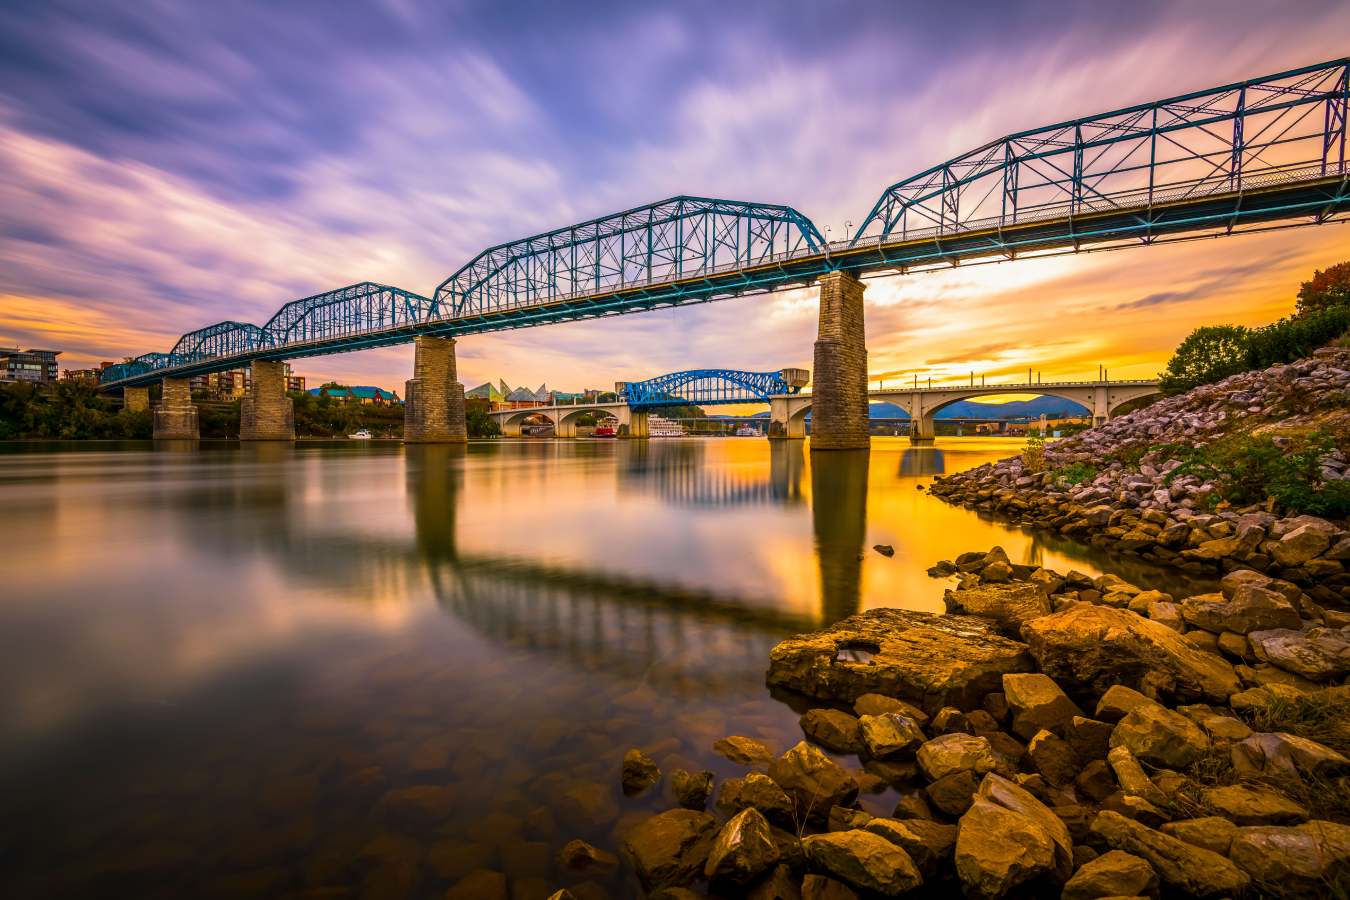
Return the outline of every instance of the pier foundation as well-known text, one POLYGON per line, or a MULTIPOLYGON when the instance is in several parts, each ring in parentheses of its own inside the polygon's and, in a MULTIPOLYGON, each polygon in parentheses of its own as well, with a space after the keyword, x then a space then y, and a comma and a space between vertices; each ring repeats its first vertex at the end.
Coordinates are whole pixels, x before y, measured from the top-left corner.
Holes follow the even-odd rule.
POLYGON ((464 388, 456 379, 455 341, 450 338, 419 336, 414 339, 415 352, 414 377, 405 383, 405 414, 404 443, 463 443, 467 441, 464 388))
POLYGON ((241 402, 240 425, 240 441, 295 441, 294 402, 286 393, 285 362, 272 360, 256 360, 251 365, 251 381, 248 395, 241 402))
POLYGON ((863 296, 866 287, 851 273, 836 271, 820 277, 818 338, 814 350, 814 377, 812 391, 811 450, 865 449, 870 446, 867 382, 867 354, 865 340, 863 296))
POLYGON ((196 440, 199 436, 198 410, 192 403, 189 379, 165 378, 162 382, 161 404, 154 410, 153 438, 157 440, 196 440))

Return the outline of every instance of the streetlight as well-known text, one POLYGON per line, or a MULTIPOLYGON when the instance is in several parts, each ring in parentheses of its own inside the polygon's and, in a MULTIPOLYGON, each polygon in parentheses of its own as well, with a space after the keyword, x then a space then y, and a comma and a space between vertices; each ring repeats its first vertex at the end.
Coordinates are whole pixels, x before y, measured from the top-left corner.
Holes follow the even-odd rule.
POLYGON ((845 240, 847 241, 849 238, 850 231, 853 226, 852 220, 846 220, 845 224, 846 232, 846 236, 845 240))

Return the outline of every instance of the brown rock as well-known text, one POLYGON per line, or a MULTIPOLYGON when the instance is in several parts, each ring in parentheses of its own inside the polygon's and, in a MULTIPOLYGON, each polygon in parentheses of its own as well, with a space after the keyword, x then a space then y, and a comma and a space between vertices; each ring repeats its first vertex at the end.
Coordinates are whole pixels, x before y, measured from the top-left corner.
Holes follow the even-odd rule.
POLYGON ((774 866, 779 861, 779 851, 772 838, 768 821, 755 809, 747 808, 728 821, 718 834, 709 853, 704 871, 711 881, 725 881, 735 884, 745 884, 774 866))
POLYGON ((1076 754, 1068 742, 1048 730, 1042 730, 1033 737, 1028 746, 1028 753, 1035 771, 1045 777, 1050 784, 1061 787, 1072 783, 1081 770, 1081 764, 1076 754))
POLYGON ((672 789, 679 805, 687 809, 704 810, 713 790, 714 774, 710 771, 703 771, 696 773, 691 773, 683 769, 677 769, 672 772, 671 779, 672 789))
POLYGON ((974 617, 944 616, 883 607, 850 617, 825 630, 788 639, 771 650, 769 685, 790 688, 806 695, 849 703, 870 692, 906 699, 932 710, 949 703, 972 708, 984 694, 1000 688, 1002 674, 1030 670, 1032 663, 1023 645, 1000 636, 991 622, 974 617), (859 649, 871 658, 857 659, 859 649))
POLYGON ((823 875, 813 874, 807 874, 803 880, 801 892, 802 900, 858 900, 858 895, 850 888, 841 882, 823 875))
POLYGON ((808 860, 815 866, 822 868, 854 888, 894 896, 910 891, 922 884, 922 876, 908 854, 898 846, 881 836, 867 831, 857 830, 805 837, 801 844, 808 860))
POLYGON ((908 702, 879 694, 865 694, 857 698, 854 704, 854 711, 859 717, 869 715, 882 715, 888 713, 898 713, 914 720, 921 727, 927 724, 929 717, 922 709, 908 702))
POLYGON ((898 713, 888 713, 878 716, 863 716, 860 721, 862 741, 871 755, 879 759, 913 751, 927 739, 916 721, 898 713))
POLYGON ((802 900, 802 894, 797 879, 788 865, 781 863, 774 868, 771 874, 753 887, 746 895, 747 900, 802 900))
POLYGON ((976 773, 970 770, 958 770, 946 775, 930 784, 925 789, 929 802, 944 814, 954 817, 961 815, 970 808, 979 785, 980 779, 976 773))
POLYGON ((642 792, 659 780, 661 773, 655 762, 640 749, 634 748, 627 751, 624 756, 621 769, 621 780, 624 793, 631 796, 642 792))
POLYGON ((730 736, 716 741, 713 746, 714 751, 735 763, 756 768, 767 768, 774 758, 774 752, 762 742, 745 736, 730 736))
POLYGON ((1049 835, 1055 846, 1054 872, 1058 881, 1066 881, 1072 869, 1072 839, 1067 825, 1057 810, 1052 810, 1026 790, 999 775, 991 773, 985 777, 979 788, 978 798, 991 802, 1025 817, 1039 826, 1049 835))
POLYGON ((1181 820, 1164 824, 1159 828, 1162 832, 1193 845, 1201 847, 1225 857, 1229 855, 1231 843, 1237 832, 1237 826, 1227 819, 1219 816, 1211 816, 1198 818, 1181 820))
POLYGON ((1229 896, 1242 893, 1250 882, 1248 876, 1227 859, 1217 854, 1157 831, 1111 811, 1102 811, 1091 825, 1091 833, 1105 845, 1143 858, 1154 868, 1163 884, 1175 891, 1199 897, 1229 896))
POLYGON ((1095 714, 1097 719, 1110 723, 1117 723, 1135 708, 1157 703, 1136 690, 1120 685, 1112 685, 1099 699, 1095 714))
POLYGON ((1028 674, 1012 674, 1003 676, 1003 691, 1012 715, 1012 731, 1025 740, 1029 740, 1040 730, 1047 729, 1063 736, 1073 716, 1081 716, 1082 712, 1065 694, 1053 680, 1041 673, 1028 674))
POLYGON ((909 855, 926 879, 936 873, 940 865, 953 854, 957 833, 956 826, 918 819, 901 820, 880 818, 867 823, 866 830, 879 835, 900 847, 909 855))
POLYGON ((1019 886, 1053 871, 1055 863, 1055 845, 1049 834, 1039 824, 1024 816, 984 799, 975 802, 960 820, 955 851, 956 868, 966 898, 1002 898, 1019 886))
POLYGON ((691 883, 701 875, 713 843, 717 822, 711 814, 682 809, 676 809, 661 813, 638 824, 628 831, 622 842, 621 851, 647 890, 691 883))
POLYGON ((811 709, 801 717, 800 724, 805 735, 813 742, 834 752, 855 754, 864 749, 859 719, 845 712, 832 709, 811 709))
POLYGON ((723 781, 717 799, 717 808, 728 815, 733 815, 746 808, 754 808, 772 820, 782 822, 791 822, 793 814, 793 802, 783 789, 768 776, 758 773, 750 773, 744 778, 730 778, 723 781))
POLYGON ((1270 775, 1300 780, 1304 777, 1331 777, 1350 768, 1350 759, 1330 748, 1309 739, 1285 733, 1255 733, 1233 745, 1230 752, 1234 768, 1241 776, 1270 775))
POLYGON ((560 867, 572 872, 608 872, 617 867, 618 861, 616 856, 579 839, 572 839, 558 853, 558 860, 560 867))
POLYGON ((1113 684, 1137 687, 1146 683, 1178 700, 1209 700, 1223 702, 1241 686, 1231 666, 1219 657, 1197 649, 1172 629, 1125 611, 1079 603, 1058 613, 1031 621, 1023 627, 1023 637, 1042 671, 1068 690, 1100 695, 1113 684))
POLYGON ((1334 896, 1333 889, 1344 885, 1350 877, 1350 826, 1319 820, 1292 827, 1259 826, 1238 829, 1231 846, 1231 860, 1247 872, 1260 884, 1278 886, 1284 896, 1334 896))
POLYGON ((1099 759, 1094 759, 1085 765, 1082 770, 1075 778, 1074 784, 1078 792, 1094 802, 1098 803, 1117 790, 1117 784, 1113 774, 1107 763, 1099 759))
POLYGON ((1235 589, 1230 598, 1220 593, 1199 595, 1185 599, 1181 604, 1182 615, 1188 624, 1218 634, 1227 632, 1245 635, 1252 631, 1280 628, 1300 628, 1299 612, 1281 593, 1251 584, 1244 584, 1235 589))
POLYGON ((998 764, 988 739, 960 733, 939 736, 925 743, 918 750, 917 761, 924 774, 931 780, 937 780, 949 774, 960 771, 973 771, 977 776, 995 770, 998 764))
POLYGON ((1147 861, 1131 854, 1113 849, 1081 867, 1065 885, 1061 900, 1099 900, 1099 898, 1132 896, 1155 896, 1158 889, 1158 877, 1147 861))
POLYGON ((858 794, 858 785, 853 777, 819 750, 803 741, 794 746, 770 765, 769 775, 788 795, 794 802, 799 815, 823 820, 833 805, 850 805, 858 794))
POLYGON ((995 620, 1003 632, 1015 636, 1025 622, 1051 613, 1050 600, 1043 587, 1036 583, 1023 582, 1019 583, 987 583, 969 588, 944 591, 944 602, 949 613, 975 615, 995 620))
POLYGON ((1180 769, 1198 760, 1209 751, 1211 743, 1207 735, 1193 722, 1183 715, 1155 704, 1137 706, 1117 724, 1110 741, 1111 748, 1126 747, 1137 759, 1155 766, 1180 769))
POLYGON ((1261 786, 1237 784, 1206 789, 1200 794, 1201 803, 1240 826, 1297 824, 1308 819, 1307 810, 1276 791, 1261 786))

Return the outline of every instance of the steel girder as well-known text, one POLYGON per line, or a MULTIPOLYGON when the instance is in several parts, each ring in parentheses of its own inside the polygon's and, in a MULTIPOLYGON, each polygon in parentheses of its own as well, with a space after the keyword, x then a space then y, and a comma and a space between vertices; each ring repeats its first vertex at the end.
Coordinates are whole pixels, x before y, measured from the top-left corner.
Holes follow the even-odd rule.
POLYGON ((1026 240, 1005 230, 1051 223, 1070 223, 1056 238, 1077 250, 1078 242, 1130 237, 1148 240, 1168 229, 1168 209, 1206 204, 1206 200, 1268 191, 1289 183, 1330 180, 1330 189, 1274 204, 1210 203, 1211 209, 1179 218, 1178 228, 1232 228, 1248 219, 1264 220, 1301 211, 1313 217, 1342 208, 1345 200, 1347 99, 1350 95, 1350 59, 1342 59, 1011 135, 978 148, 888 187, 864 220, 850 247, 917 241, 988 231, 987 251, 1011 251, 1045 241, 1044 235, 1026 240), (1080 217, 1085 220, 1077 233, 1071 224, 1080 217))
POLYGON ((798 251, 819 252, 825 243, 813 223, 791 207, 681 196, 487 249, 439 285, 434 296, 455 319, 496 314, 550 304, 660 286, 688 284, 683 296, 693 297, 715 289, 705 279, 719 273, 741 271, 798 251))
POLYGON ((283 306, 262 328, 272 346, 281 347, 318 341, 331 341, 383 331, 422 325, 438 316, 438 304, 434 300, 397 288, 369 282, 363 282, 291 302, 283 306))
POLYGON ((642 409, 683 403, 700 404, 767 403, 771 396, 798 392, 800 388, 791 387, 780 371, 760 372, 720 369, 699 369, 667 374, 648 380, 626 384, 620 396, 631 408, 642 409))

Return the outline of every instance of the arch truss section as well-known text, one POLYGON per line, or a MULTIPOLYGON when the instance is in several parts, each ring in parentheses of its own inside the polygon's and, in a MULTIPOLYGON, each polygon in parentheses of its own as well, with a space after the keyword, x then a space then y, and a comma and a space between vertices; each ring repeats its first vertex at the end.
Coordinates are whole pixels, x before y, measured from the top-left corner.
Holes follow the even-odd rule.
POLYGON ((767 403, 772 396, 799 392, 800 387, 789 383, 782 371, 759 372, 719 369, 701 369, 668 374, 644 381, 625 384, 619 397, 634 409, 646 409, 677 404, 711 405, 747 403, 767 403))
POLYGON ((947 262, 978 254, 1012 256, 1024 251, 1078 249, 1087 243, 1151 241, 1204 231, 1222 233, 1246 226, 1314 223, 1350 208, 1347 186, 1347 105, 1350 100, 1350 59, 1342 59, 1009 135, 888 187, 864 220, 849 248, 903 246, 884 258, 902 265, 947 262))
POLYGON ((783 265, 798 257, 818 256, 825 245, 816 227, 798 211, 786 206, 681 196, 487 249, 438 286, 435 298, 455 321, 455 332, 522 326, 701 300, 769 287, 792 281, 803 284, 810 276, 783 265))
POLYGON ((262 328, 273 346, 280 348, 323 342, 335 344, 334 352, 377 343, 380 335, 398 334, 425 324, 437 317, 439 308, 434 300, 402 289, 370 282, 362 282, 287 303, 262 328))

